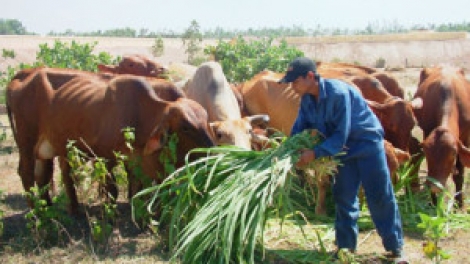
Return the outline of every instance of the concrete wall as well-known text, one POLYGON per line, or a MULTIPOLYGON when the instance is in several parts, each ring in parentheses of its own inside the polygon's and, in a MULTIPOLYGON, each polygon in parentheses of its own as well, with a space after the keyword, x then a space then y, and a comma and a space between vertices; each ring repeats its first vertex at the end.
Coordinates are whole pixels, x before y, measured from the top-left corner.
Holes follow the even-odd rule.
POLYGON ((465 39, 438 41, 408 41, 379 43, 337 43, 333 44, 315 43, 302 44, 296 45, 300 50, 304 51, 306 56, 322 61, 336 61, 355 62, 369 66, 375 66, 376 62, 379 58, 385 59, 386 67, 418 67, 429 66, 443 63, 470 69, 470 39, 465 39))

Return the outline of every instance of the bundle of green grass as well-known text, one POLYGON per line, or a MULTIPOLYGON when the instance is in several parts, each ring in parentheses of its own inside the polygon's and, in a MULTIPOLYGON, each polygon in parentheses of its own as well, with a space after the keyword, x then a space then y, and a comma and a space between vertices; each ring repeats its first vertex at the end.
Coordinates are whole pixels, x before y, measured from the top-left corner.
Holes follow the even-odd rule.
MULTIPOLYGON (((293 180, 296 174, 295 164, 298 160, 300 150, 312 148, 323 140, 320 134, 308 130, 291 137, 282 136, 271 138, 271 146, 261 151, 249 151, 229 146, 225 146, 194 150, 187 155, 204 154, 203 157, 173 172, 163 183, 140 192, 137 196, 152 195, 148 207, 150 211, 156 208, 161 211, 159 224, 167 226, 169 247, 173 250, 173 258, 178 259, 183 263, 255 263, 255 248, 263 244, 263 233, 267 218, 275 212, 281 219, 295 210, 290 195, 295 184, 293 180)), ((316 176, 334 173, 338 162, 333 158, 316 159, 309 166, 308 170, 314 170, 316 176)))

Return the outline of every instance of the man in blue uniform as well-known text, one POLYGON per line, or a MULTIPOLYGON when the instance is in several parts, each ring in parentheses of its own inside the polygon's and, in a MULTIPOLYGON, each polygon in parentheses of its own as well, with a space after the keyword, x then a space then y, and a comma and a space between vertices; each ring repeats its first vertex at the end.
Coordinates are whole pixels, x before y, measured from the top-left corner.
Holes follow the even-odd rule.
MULTIPOLYGON (((372 218, 385 249, 394 260, 398 260, 402 258, 403 236, 401 218, 394 194, 387 166, 383 140, 384 132, 380 122, 370 109, 358 90, 349 84, 338 80, 321 78, 316 71, 316 62, 304 57, 300 57, 291 62, 286 74, 279 82, 284 83, 291 83, 292 89, 301 96, 300 108, 291 133, 293 136, 305 129, 317 129, 325 136, 325 140, 313 149, 303 150, 296 166, 303 167, 315 159, 326 156, 333 156, 345 151, 345 155, 338 156, 342 165, 338 167, 338 173, 334 176, 333 189, 333 195, 336 208, 336 218, 335 222, 336 236, 336 242, 338 249, 344 249, 354 252, 357 246, 358 227, 357 222, 360 210, 358 199, 358 190, 362 184, 372 218)), ((401 260, 396 263, 408 263, 401 260)))

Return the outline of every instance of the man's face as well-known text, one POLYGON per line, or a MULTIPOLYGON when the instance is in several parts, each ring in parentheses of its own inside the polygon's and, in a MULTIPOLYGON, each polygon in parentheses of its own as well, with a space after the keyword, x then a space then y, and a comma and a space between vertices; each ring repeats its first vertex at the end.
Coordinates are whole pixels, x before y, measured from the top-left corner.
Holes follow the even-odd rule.
POLYGON ((307 92, 308 88, 307 80, 306 76, 299 76, 298 78, 291 83, 291 86, 294 91, 301 96, 305 94, 307 92))

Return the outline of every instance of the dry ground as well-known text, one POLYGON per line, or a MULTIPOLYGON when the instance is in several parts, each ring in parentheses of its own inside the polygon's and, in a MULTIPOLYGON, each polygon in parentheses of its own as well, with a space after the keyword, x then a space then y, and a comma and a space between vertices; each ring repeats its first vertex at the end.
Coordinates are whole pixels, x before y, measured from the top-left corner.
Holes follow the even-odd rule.
MULTIPOLYGON (((0 143, 0 188, 3 192, 3 201, 0 208, 4 213, 3 219, 4 233, 0 240, 0 263, 151 263, 167 263, 168 256, 157 242, 159 238, 146 231, 142 232, 131 223, 129 204, 125 200, 120 201, 119 206, 120 215, 115 234, 106 254, 101 254, 92 250, 91 243, 87 239, 86 220, 78 219, 64 232, 71 236, 72 242, 66 239, 54 247, 36 246, 32 237, 28 234, 24 217, 28 209, 23 196, 21 183, 16 171, 18 163, 18 158, 12 138, 8 137, 6 141, 0 143)), ((20 62, 32 63, 39 43, 52 40, 48 39, 35 39, 23 38, 6 41, 0 37, 0 48, 14 49, 18 55, 16 59, 1 62, 0 71, 9 64, 14 65, 20 62)), ((452 230, 450 235, 442 241, 442 247, 450 253, 453 258, 447 263, 470 263, 470 258, 468 254, 468 243, 470 236, 470 230, 452 230)), ((106 45, 101 41, 98 50, 104 50, 116 55, 122 55, 128 53, 137 53, 150 54, 148 47, 153 44, 147 40, 138 42, 134 40, 109 40, 106 45)), ((366 259, 362 263, 380 263, 374 255, 384 253, 378 236, 374 230, 368 230, 360 233, 359 255, 366 259)), ((423 239, 420 233, 405 231, 406 244, 405 248, 411 263, 431 263, 425 259, 421 249, 423 239)), ((288 234, 281 239, 274 238, 270 232, 269 245, 294 251, 311 251, 308 245, 316 243, 316 237, 312 234, 308 235, 312 241, 291 241, 288 234), (299 250, 297 245, 308 246, 299 250)), ((410 94, 414 92, 419 75, 419 68, 412 68, 404 70, 393 72, 403 86, 407 87, 410 94)), ((183 62, 185 58, 184 51, 177 40, 168 45, 164 56, 160 58, 164 63, 183 62)), ((327 240, 326 247, 332 251, 333 247, 332 242, 327 240)), ((9 125, 4 115, 0 119, 3 125, 9 125)))

